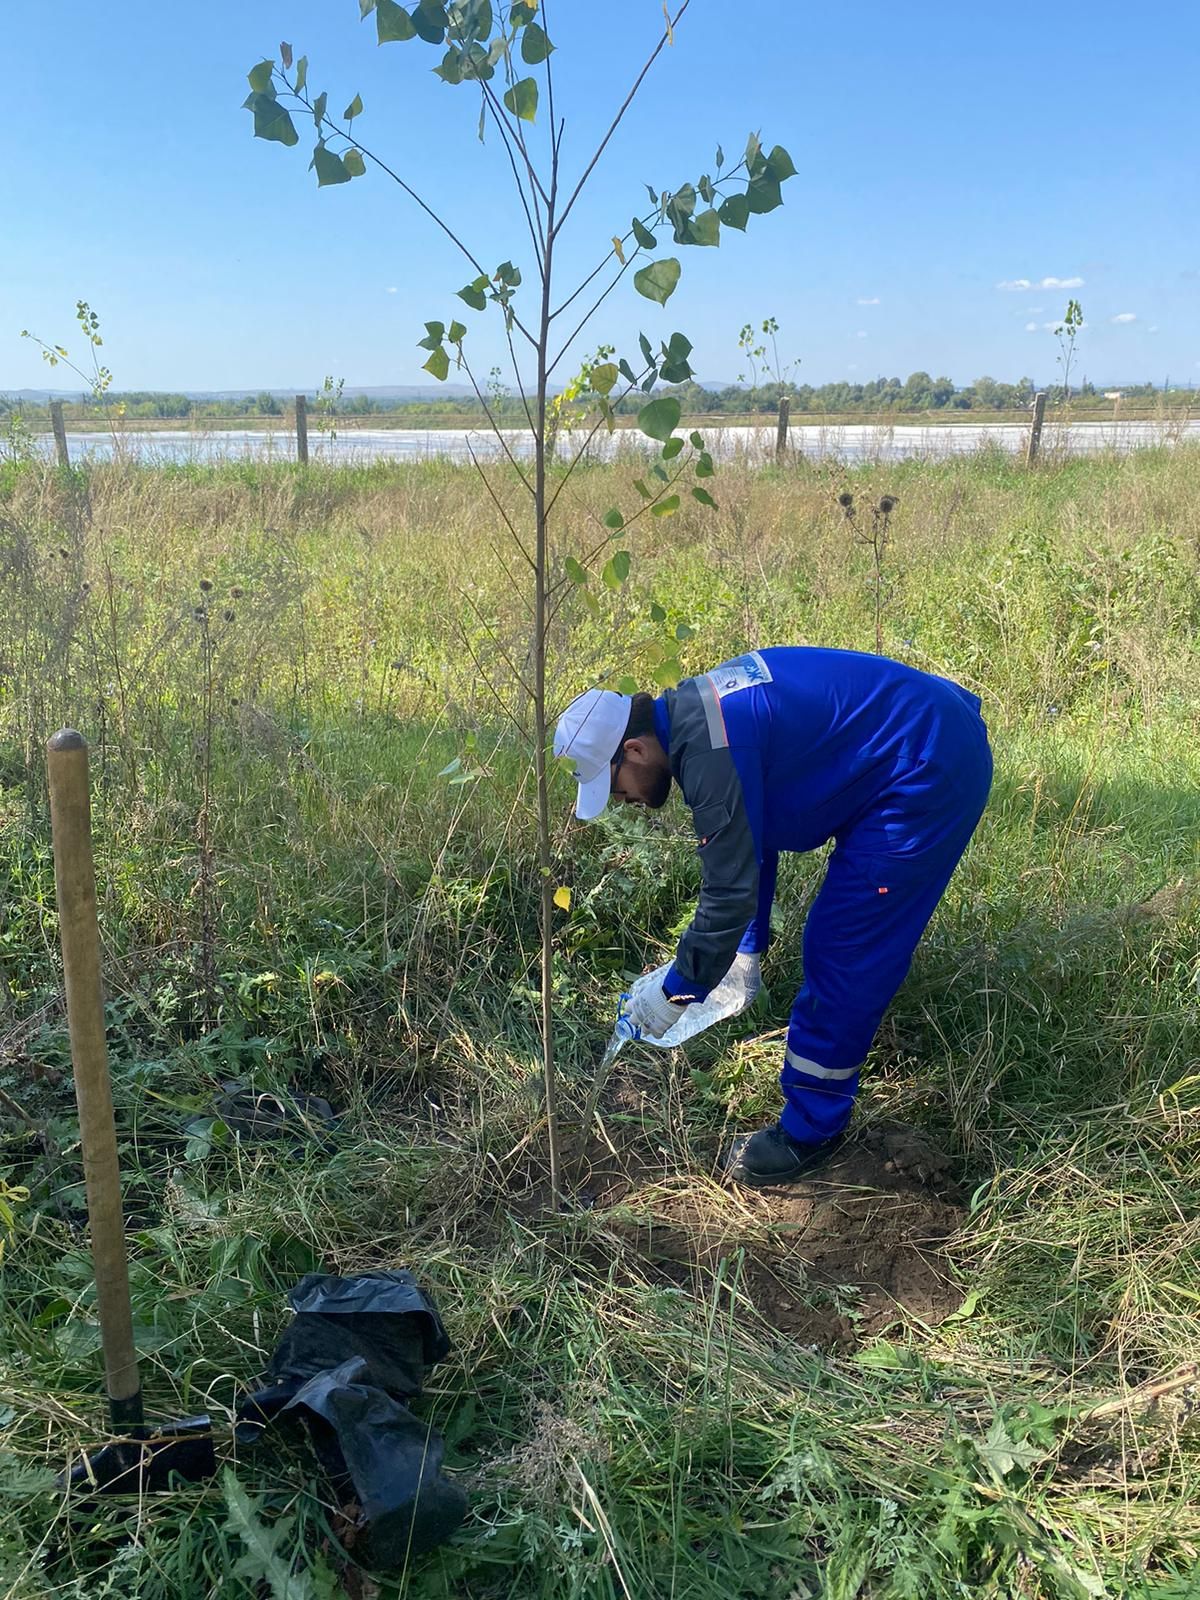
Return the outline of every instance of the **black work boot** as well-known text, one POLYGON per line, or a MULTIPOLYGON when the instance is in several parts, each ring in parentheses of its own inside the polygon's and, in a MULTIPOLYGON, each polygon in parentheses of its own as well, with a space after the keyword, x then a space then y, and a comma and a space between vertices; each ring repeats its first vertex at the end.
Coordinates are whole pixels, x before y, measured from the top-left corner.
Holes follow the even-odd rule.
POLYGON ((732 1151, 728 1171, 736 1181, 755 1187, 788 1184, 811 1175, 826 1164, 842 1143, 840 1134, 822 1142, 808 1143, 794 1138, 778 1122, 736 1143, 732 1151))

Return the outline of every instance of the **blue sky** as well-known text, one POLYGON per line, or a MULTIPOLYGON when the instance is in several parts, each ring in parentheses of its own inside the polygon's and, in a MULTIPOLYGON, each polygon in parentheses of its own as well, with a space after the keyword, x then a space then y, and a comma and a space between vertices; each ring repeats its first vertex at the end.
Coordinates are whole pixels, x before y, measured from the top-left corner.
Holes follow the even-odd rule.
MULTIPOLYGON (((1145 10, 1112 0, 1068 0, 1041 10, 957 0, 841 0, 693 0, 672 49, 664 52, 572 220, 561 263, 565 286, 590 269, 647 196, 709 170, 715 144, 739 152, 751 128, 788 147, 800 172, 784 186, 785 206, 710 250, 683 250, 684 279, 664 310, 622 285, 602 309, 585 344, 687 333, 702 378, 735 379, 740 325, 773 314, 802 382, 943 371, 955 379, 1054 375, 1054 325, 1072 294, 1085 308, 1079 372, 1105 383, 1140 380, 1200 382, 1200 245, 1193 79, 1200 56, 1200 10, 1192 0, 1162 0, 1145 10)), ((357 385, 427 382, 415 344, 425 318, 451 318, 465 274, 461 260, 403 194, 378 173, 319 193, 307 168, 308 131, 294 150, 252 139, 245 71, 286 37, 338 110, 361 91, 360 137, 444 209, 484 262, 530 264, 497 145, 478 145, 476 91, 445 86, 429 72, 439 56, 418 41, 379 47, 355 0, 214 0, 201 7, 151 0, 7 2, 0 41, 11 142, 0 172, 0 390, 63 385, 18 333, 26 326, 78 353, 72 311, 82 296, 100 312, 117 388, 314 387, 329 372, 357 385)), ((661 0, 546 0, 569 173, 585 158, 661 29, 661 0)), ((468 341, 480 369, 502 358, 502 341, 480 316, 468 341)))

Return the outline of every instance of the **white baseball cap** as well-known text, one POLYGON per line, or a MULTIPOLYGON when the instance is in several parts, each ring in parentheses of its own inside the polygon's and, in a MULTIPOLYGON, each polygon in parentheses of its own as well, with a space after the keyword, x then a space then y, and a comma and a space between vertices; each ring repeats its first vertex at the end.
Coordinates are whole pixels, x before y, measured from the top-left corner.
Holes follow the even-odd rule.
POLYGON ((554 756, 571 758, 575 764, 574 774, 579 790, 575 815, 582 820, 592 820, 604 810, 609 800, 611 781, 610 767, 622 742, 629 719, 633 699, 610 690, 589 689, 572 701, 557 722, 553 746, 554 756))

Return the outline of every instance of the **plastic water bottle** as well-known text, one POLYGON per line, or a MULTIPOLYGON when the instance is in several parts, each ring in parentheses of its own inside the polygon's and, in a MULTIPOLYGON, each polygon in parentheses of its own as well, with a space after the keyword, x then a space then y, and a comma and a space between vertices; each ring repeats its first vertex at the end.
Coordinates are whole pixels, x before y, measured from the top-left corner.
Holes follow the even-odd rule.
MULTIPOLYGON (((626 1013, 630 994, 622 993, 619 1001, 617 1022, 606 1054, 611 1060, 625 1042, 636 1040, 659 1049, 672 1049, 717 1023, 740 1013, 753 1002, 761 983, 761 957, 757 954, 739 952, 725 976, 704 1000, 682 1007, 679 1019, 660 1039, 645 1038, 626 1013)), ((672 964, 667 963, 649 975, 645 982, 662 984, 672 964)))

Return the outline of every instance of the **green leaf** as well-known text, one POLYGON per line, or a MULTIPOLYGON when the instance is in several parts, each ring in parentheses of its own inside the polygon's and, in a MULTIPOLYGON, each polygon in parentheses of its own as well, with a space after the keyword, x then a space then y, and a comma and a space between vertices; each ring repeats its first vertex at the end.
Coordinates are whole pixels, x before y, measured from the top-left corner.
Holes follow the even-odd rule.
POLYGON ((387 42, 408 41, 417 35, 412 19, 407 11, 393 0, 377 0, 376 10, 377 24, 377 41, 381 45, 387 42))
POLYGON ((554 48, 541 26, 534 22, 529 22, 522 33, 521 55, 524 62, 532 66, 543 62, 554 48))
POLYGON ((362 177, 366 171, 364 158, 359 150, 352 148, 344 153, 342 157, 343 164, 352 177, 362 177))
POLYGON ((954 1312, 940 1321, 939 1326, 952 1325, 969 1319, 974 1313, 981 1297, 981 1290, 972 1290, 967 1295, 962 1305, 954 1312))
POLYGON ((627 359, 623 358, 619 364, 619 373, 626 380, 629 385, 637 385, 637 377, 627 359))
POLYGON ((574 556, 567 556, 564 563, 566 575, 573 584, 582 585, 587 583, 587 572, 574 556))
POLYGON ((442 78, 447 84, 456 85, 462 82, 463 74, 462 66, 463 58, 461 51, 452 46, 447 51, 440 65, 434 69, 435 74, 442 78))
POLYGON ((634 488, 642 498, 648 500, 653 498, 653 493, 641 478, 634 480, 634 488))
POLYGON ((344 120, 351 121, 363 111, 363 103, 360 95, 356 94, 354 98, 344 111, 343 116, 344 120))
POLYGON ((222 1472, 222 1483, 228 1514, 227 1529, 233 1532, 244 1548, 231 1570, 235 1580, 244 1580, 249 1593, 267 1592, 273 1600, 317 1600, 318 1593, 309 1567, 293 1570, 293 1555, 296 1542, 294 1516, 280 1517, 268 1523, 262 1518, 260 1501, 249 1496, 231 1469, 227 1467, 222 1472))
POLYGON ((682 678, 682 670, 681 665, 677 657, 669 657, 661 662, 653 669, 652 676, 655 683, 662 688, 672 688, 677 687, 682 678))
POLYGON ((655 462, 651 468, 649 475, 664 484, 669 483, 669 476, 664 467, 659 462, 655 462))
POLYGON ((300 94, 304 91, 307 81, 308 59, 305 55, 297 60, 295 74, 295 93, 300 94))
POLYGON ((751 180, 746 193, 746 198, 751 214, 766 214, 783 204, 779 183, 766 177, 757 177, 751 180))
POLYGON ((514 0, 510 10, 509 22, 514 31, 532 22, 536 14, 537 6, 536 0, 531 3, 527 0, 514 0))
POLYGON ((679 494, 675 494, 662 499, 651 507, 651 514, 657 517, 665 517, 670 516, 677 512, 681 503, 679 494))
POLYGON ((677 286, 681 273, 680 262, 675 258, 665 258, 654 262, 634 274, 634 286, 641 295, 664 306, 677 286))
POLYGON ((462 342, 468 331, 465 325, 455 320, 452 320, 446 336, 449 342, 457 344, 462 342))
POLYGON ((588 611, 594 616, 598 616, 600 611, 600 607, 595 595, 586 587, 579 588, 579 596, 588 611))
POLYGON ((975 1447, 982 1461, 1001 1477, 1006 1477, 1015 1470, 1027 1471, 1046 1457, 1047 1452, 1044 1448, 1028 1442, 1018 1442, 1011 1437, 1001 1416, 996 1416, 984 1439, 975 1441, 975 1447))
POLYGON ((693 431, 689 436, 691 445, 698 451, 703 450, 704 446, 703 436, 698 431, 693 431))
POLYGON ((365 19, 375 8, 376 0, 359 0, 360 8, 360 21, 365 19))
POLYGON ((680 454, 684 447, 684 440, 677 436, 667 440, 661 453, 663 461, 670 461, 680 454))
POLYGON ((437 0, 421 0, 411 13, 412 24, 417 33, 425 42, 436 45, 442 43, 445 36, 447 21, 445 6, 437 0))
POLYGON ((271 95, 259 93, 251 96, 250 104, 254 117, 254 136, 291 147, 298 143, 299 137, 288 111, 271 95))
POLYGON ((680 419, 681 413, 681 405, 679 400, 673 397, 662 397, 649 403, 639 411, 637 420, 640 431, 648 437, 663 443, 670 438, 680 419))
POLYGON ((319 133, 326 112, 328 97, 326 92, 321 92, 314 101, 312 108, 314 123, 319 133))
POLYGON ((711 208, 702 212, 692 220, 688 238, 689 243, 699 246, 718 246, 720 230, 718 212, 711 208))
POLYGON ((432 351, 438 348, 442 343, 445 336, 445 327, 441 321, 427 321, 425 325, 427 332, 426 337, 418 342, 418 347, 432 351))
POLYGON ((614 590, 620 587, 628 577, 630 569, 630 557, 627 551, 617 551, 606 564, 602 572, 602 580, 608 588, 614 590))
POLYGON ((247 75, 251 91, 257 94, 271 93, 272 76, 274 65, 274 61, 265 59, 253 67, 247 75))
POLYGON ((470 307, 478 311, 484 311, 487 305, 486 292, 490 282, 486 274, 482 274, 475 280, 456 293, 470 307))
POLYGON ((718 171, 724 166, 724 152, 719 144, 715 154, 715 165, 718 171))
POLYGON ((750 213, 749 202, 744 194, 728 196, 722 203, 718 211, 718 216, 721 223, 740 231, 745 231, 750 213))
POLYGON ((711 495, 706 489, 699 487, 693 487, 692 491, 692 496, 700 503, 712 509, 718 509, 717 504, 711 495))
POLYGON ((310 166, 315 169, 319 187, 345 183, 351 180, 352 174, 347 170, 341 157, 331 152, 323 142, 319 142, 315 148, 310 166))
POLYGON ((472 81, 489 81, 494 75, 494 65, 487 52, 479 42, 471 42, 461 54, 460 71, 463 80, 472 81))
POLYGON ((436 775, 438 778, 448 777, 458 772, 462 767, 462 762, 461 757, 455 757, 452 761, 442 768, 436 775))
POLYGON ((602 519, 604 526, 615 532, 624 528, 625 520, 619 509, 614 507, 607 511, 602 519))
POLYGON ((767 159, 767 171, 770 177, 779 183, 796 174, 797 171, 787 150, 777 144, 771 151, 767 159))
POLYGON ((519 287, 522 281, 521 271, 509 261, 505 261, 498 266, 495 276, 505 284, 511 287, 519 287))
POLYGON ((665 622, 667 615, 666 610, 656 602, 651 605, 649 614, 652 621, 658 624, 665 622))
POLYGON ((709 176, 705 174, 700 179, 697 186, 700 195, 706 205, 712 206, 716 193, 715 189, 709 176))
POLYGON ((430 355, 427 361, 423 364, 423 368, 439 381, 445 381, 449 371, 449 358, 445 349, 439 346, 430 355))
POLYGON ((761 150, 761 142, 757 133, 751 133, 748 138, 744 158, 748 165, 752 165, 757 159, 761 150))
MULTIPOLYGON (((638 680, 628 676, 623 676, 617 680, 616 687, 617 692, 626 695, 631 696, 639 692, 640 686, 638 680)), ((64 1301, 64 1307, 69 1310, 69 1303, 64 1301)))
POLYGON ((695 467, 695 476, 699 479, 714 476, 715 468, 711 454, 703 450, 695 467))
POLYGON ((516 81, 503 95, 503 104, 514 116, 531 123, 535 121, 538 102, 538 88, 535 79, 529 77, 516 81))
POLYGON ((656 236, 636 217, 632 219, 632 230, 638 246, 648 251, 656 250, 657 244, 656 236))
POLYGON ((615 385, 619 376, 619 370, 617 366, 609 361, 593 367, 589 380, 591 388, 597 393, 607 396, 615 385))
POLYGON ((494 20, 491 0, 468 0, 463 17, 463 36, 469 41, 477 41, 486 40, 491 33, 494 20))

